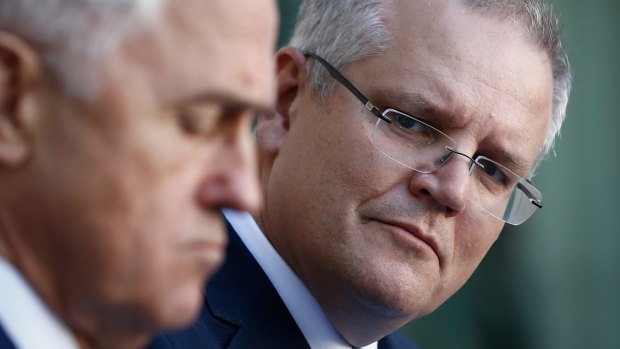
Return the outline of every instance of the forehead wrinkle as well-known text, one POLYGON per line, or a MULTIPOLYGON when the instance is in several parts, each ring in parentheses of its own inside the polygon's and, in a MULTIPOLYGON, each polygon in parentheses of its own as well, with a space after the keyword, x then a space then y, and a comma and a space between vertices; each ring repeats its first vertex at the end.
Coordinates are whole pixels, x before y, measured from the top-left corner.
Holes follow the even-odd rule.
POLYGON ((531 105, 529 106, 510 91, 503 90, 494 86, 493 86, 485 81, 478 79, 477 79, 481 84, 498 93, 508 97, 512 100, 523 109, 529 113, 529 114, 536 115, 536 112, 531 109, 535 107, 535 105, 531 105))

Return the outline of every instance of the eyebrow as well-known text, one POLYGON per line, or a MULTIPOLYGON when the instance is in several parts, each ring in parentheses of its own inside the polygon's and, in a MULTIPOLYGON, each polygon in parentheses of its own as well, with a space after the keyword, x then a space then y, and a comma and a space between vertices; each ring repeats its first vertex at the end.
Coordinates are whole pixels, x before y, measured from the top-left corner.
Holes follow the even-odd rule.
POLYGON ((407 92, 399 91, 394 98, 397 103, 404 106, 408 107, 408 109, 419 110, 423 110, 434 111, 438 109, 436 104, 430 101, 419 93, 415 92, 407 92))
POLYGON ((520 156, 513 152, 502 149, 496 148, 495 147, 493 159, 504 166, 523 178, 527 178, 529 174, 529 170, 525 162, 520 156))
POLYGON ((395 105, 387 107, 394 107, 400 111, 422 119, 423 119, 439 129, 455 127, 457 118, 453 114, 442 109, 439 104, 426 97, 420 93, 410 91, 392 90, 387 92, 384 96, 389 98, 389 100, 395 105))

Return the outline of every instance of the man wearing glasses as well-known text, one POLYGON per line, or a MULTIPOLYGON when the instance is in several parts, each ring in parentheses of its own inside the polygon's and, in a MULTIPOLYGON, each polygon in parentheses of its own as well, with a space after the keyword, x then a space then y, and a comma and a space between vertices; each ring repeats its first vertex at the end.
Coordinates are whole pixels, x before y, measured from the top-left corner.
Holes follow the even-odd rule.
POLYGON ((276 56, 278 87, 278 115, 259 120, 260 175, 265 204, 257 216, 231 211, 225 212, 232 229, 228 261, 206 288, 206 304, 199 322, 183 333, 160 339, 158 347, 261 348, 406 348, 411 346, 392 334, 407 322, 434 311, 466 282, 507 223, 521 224, 543 205, 542 195, 530 181, 536 167, 552 147, 564 116, 571 80, 567 59, 559 38, 556 20, 550 9, 539 1, 424 1, 420 0, 362 1, 304 1, 290 47, 283 48, 276 56))

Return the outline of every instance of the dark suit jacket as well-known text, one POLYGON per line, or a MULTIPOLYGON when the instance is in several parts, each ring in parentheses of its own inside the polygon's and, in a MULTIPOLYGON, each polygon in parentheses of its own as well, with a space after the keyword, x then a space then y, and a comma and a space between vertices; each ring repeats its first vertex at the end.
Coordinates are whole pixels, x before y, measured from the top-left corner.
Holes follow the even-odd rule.
POLYGON ((15 346, 8 337, 8 336, 4 331, 0 322, 0 349, 16 349, 15 346))
MULTIPOLYGON (((151 344, 150 349, 208 348, 213 349, 225 348, 234 349, 286 349, 309 348, 309 345, 268 278, 239 237, 229 224, 229 243, 226 260, 222 268, 209 282, 205 291, 205 304, 197 320, 191 327, 179 332, 162 334, 151 344)), ((394 334, 379 341, 379 349, 418 349, 402 335, 394 334)))

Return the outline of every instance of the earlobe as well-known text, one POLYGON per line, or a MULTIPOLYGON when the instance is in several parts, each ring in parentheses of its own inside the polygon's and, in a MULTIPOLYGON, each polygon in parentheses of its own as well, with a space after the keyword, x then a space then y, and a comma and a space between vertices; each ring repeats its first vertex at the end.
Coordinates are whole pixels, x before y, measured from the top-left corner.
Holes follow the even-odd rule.
POLYGON ((0 167, 12 167, 20 164, 27 158, 29 146, 26 135, 24 124, 30 115, 23 115, 31 109, 22 107, 26 94, 39 70, 39 63, 36 55, 29 45, 19 38, 9 33, 0 31, 0 167))
POLYGON ((260 146, 263 152, 277 154, 281 146, 287 135, 290 125, 294 120, 296 112, 296 103, 300 95, 300 88, 303 77, 305 58, 301 52, 295 48, 291 47, 285 47, 278 51, 276 58, 277 99, 276 108, 277 112, 273 115, 263 116, 259 116, 257 131, 260 146))
POLYGON ((267 154, 272 154, 274 155, 278 153, 286 137, 288 130, 288 123, 285 121, 283 116, 278 113, 271 115, 262 115, 258 117, 257 133, 258 137, 258 142, 261 152, 267 154))

